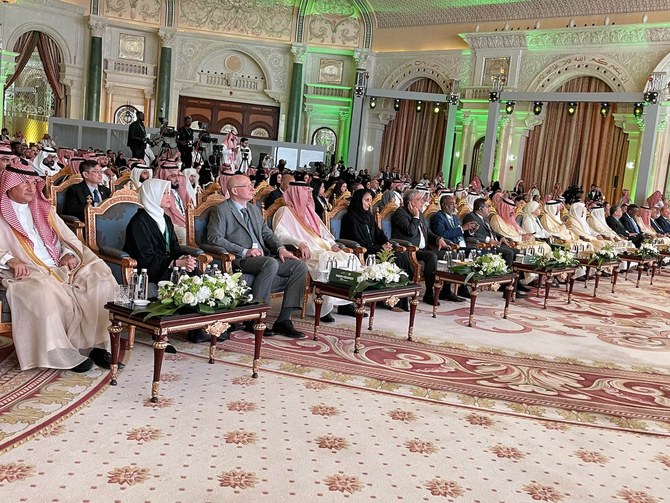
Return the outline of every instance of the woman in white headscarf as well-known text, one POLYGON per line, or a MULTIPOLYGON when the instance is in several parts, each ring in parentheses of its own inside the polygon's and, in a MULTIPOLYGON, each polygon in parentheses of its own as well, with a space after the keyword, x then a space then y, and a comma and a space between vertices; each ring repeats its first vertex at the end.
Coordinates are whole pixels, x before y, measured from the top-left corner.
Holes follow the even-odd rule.
POLYGON ((131 171, 130 177, 133 190, 139 190, 143 183, 147 180, 153 178, 153 173, 151 169, 145 165, 141 164, 135 164, 131 171))
POLYGON ((541 205, 535 201, 531 201, 525 205, 522 210, 522 221, 521 225, 522 229, 531 234, 532 234, 535 239, 548 240, 551 236, 542 226, 540 222, 539 216, 541 212, 541 205))
POLYGON ((607 244, 607 241, 600 235, 591 228, 587 221, 587 212, 585 204, 581 200, 573 203, 569 211, 566 226, 576 235, 582 240, 591 244, 593 248, 597 251, 607 244))

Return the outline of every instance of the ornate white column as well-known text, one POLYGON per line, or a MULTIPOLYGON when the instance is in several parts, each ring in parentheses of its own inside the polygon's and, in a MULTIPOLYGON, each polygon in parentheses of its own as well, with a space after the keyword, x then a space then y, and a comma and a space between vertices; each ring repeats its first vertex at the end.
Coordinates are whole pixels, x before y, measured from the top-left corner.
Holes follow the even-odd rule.
POLYGON ((371 175, 378 173, 380 169, 382 141, 385 128, 388 124, 395 116, 396 112, 393 110, 381 110, 377 111, 369 110, 367 116, 367 143, 362 154, 361 167, 368 170, 371 175))
POLYGON ((303 108, 303 112, 305 117, 304 138, 303 143, 307 144, 311 144, 311 134, 310 130, 311 126, 311 118, 314 108, 312 105, 305 104, 303 108))
POLYGON ((348 126, 348 122, 350 115, 350 110, 341 110, 339 113, 338 138, 338 146, 336 156, 337 156, 336 161, 343 157, 346 152, 348 152, 349 144, 348 126))

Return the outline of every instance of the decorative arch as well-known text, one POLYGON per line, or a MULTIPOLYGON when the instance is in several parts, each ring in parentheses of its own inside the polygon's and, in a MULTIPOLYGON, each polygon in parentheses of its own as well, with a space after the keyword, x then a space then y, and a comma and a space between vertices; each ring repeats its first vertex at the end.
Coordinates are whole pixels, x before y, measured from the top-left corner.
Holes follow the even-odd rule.
POLYGON ((47 25, 32 23, 26 23, 16 28, 10 35, 6 47, 14 47, 18 39, 24 34, 31 31, 36 31, 44 33, 50 37, 57 45, 61 53, 63 60, 63 64, 72 65, 72 54, 65 40, 58 31, 47 25))
POLYGON ((435 61, 421 60, 406 63, 402 65, 388 76, 384 81, 381 88, 386 89, 406 90, 412 83, 424 78, 434 81, 441 88, 442 92, 446 94, 449 87, 449 80, 448 69, 440 63, 435 61))
MULTIPOLYGON (((366 0, 350 0, 351 3, 357 8, 361 15, 363 20, 364 29, 363 44, 363 48, 371 50, 372 44, 373 16, 371 8, 366 0)), ((295 43, 304 43, 304 37, 305 19, 307 15, 307 11, 308 5, 314 0, 300 0, 296 22, 296 34, 295 43)))
POLYGON ((635 80, 620 63, 606 56, 577 54, 572 56, 565 57, 549 65, 537 75, 529 87, 529 92, 552 92, 561 87, 567 82, 576 78, 588 76, 595 77, 604 82, 615 92, 633 92, 637 91, 635 80))

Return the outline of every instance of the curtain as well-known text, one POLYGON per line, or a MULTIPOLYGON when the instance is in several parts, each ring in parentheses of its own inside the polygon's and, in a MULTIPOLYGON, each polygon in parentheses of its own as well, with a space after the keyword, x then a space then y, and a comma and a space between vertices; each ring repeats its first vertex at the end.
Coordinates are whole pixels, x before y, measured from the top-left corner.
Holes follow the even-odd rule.
POLYGON ((39 36, 39 32, 31 31, 22 35, 17 41, 14 46, 13 51, 19 54, 17 58, 15 70, 12 76, 8 79, 4 89, 6 90, 16 81, 28 62, 38 42, 39 36))
MULTIPOLYGON (((444 147, 446 124, 445 104, 443 102, 440 113, 433 113, 434 103, 423 103, 423 109, 420 113, 416 111, 416 102, 403 100, 400 105, 400 109, 384 130, 381 149, 381 167, 389 166, 393 168, 397 167, 402 172, 408 172, 413 180, 419 180, 422 176, 426 172, 431 180, 441 171, 441 165, 444 147)), ((438 84, 432 80, 423 77, 409 86, 407 91, 443 94, 444 92, 438 84)))
POLYGON ((66 99, 65 87, 60 81, 61 52, 55 42, 44 33, 39 32, 39 38, 37 44, 38 52, 48 81, 54 94, 55 102, 55 117, 65 117, 66 99))
MULTIPOLYGON (((550 194, 555 183, 560 183, 563 190, 572 184, 579 184, 587 191, 592 183, 601 187, 606 198, 611 201, 618 190, 613 187, 616 179, 620 188, 624 176, 628 147, 627 134, 620 128, 615 125, 613 116, 616 111, 616 104, 612 103, 607 117, 603 118, 600 113, 601 104, 597 103, 580 103, 574 116, 570 117, 567 113, 568 103, 549 102, 545 104, 546 114, 544 122, 535 128, 529 135, 523 157, 523 172, 522 177, 528 187, 535 182, 542 194, 550 194)), ((604 82, 594 77, 581 77, 572 80, 560 87, 556 92, 611 92, 609 86, 604 82)))

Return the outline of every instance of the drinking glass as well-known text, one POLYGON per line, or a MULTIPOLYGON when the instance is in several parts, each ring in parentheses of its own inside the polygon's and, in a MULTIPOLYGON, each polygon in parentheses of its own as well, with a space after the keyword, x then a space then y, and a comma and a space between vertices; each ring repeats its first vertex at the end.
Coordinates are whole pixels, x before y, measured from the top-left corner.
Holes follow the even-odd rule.
POLYGON ((114 303, 119 304, 125 305, 130 303, 132 299, 131 290, 130 286, 126 285, 118 285, 115 296, 114 303))

